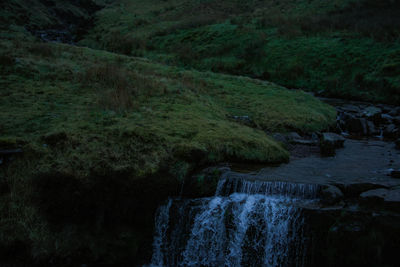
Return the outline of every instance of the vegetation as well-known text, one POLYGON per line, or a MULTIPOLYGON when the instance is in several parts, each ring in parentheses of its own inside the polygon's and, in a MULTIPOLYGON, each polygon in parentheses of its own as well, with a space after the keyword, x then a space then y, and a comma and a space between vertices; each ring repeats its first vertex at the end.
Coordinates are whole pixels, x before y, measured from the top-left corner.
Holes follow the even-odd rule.
POLYGON ((223 1, 196 1, 180 0, 158 1, 125 1, 121 0, 97 13, 97 24, 81 44, 126 54, 146 56, 164 63, 217 72, 245 75, 275 82, 290 88, 300 88, 313 91, 325 96, 355 99, 377 102, 400 103, 399 95, 400 89, 400 50, 399 37, 400 21, 397 15, 400 5, 398 1, 346 0, 322 1, 318 0, 246 1, 227 0, 223 1))
POLYGON ((181 182, 194 168, 222 161, 236 161, 268 163, 288 161, 288 153, 280 144, 267 136, 266 132, 295 130, 306 132, 322 130, 335 120, 335 110, 302 91, 291 91, 274 84, 248 78, 187 70, 154 63, 148 60, 63 44, 38 42, 24 34, 25 38, 16 37, 0 40, 1 75, 0 120, 0 149, 21 148, 24 152, 1 166, 1 197, 0 244, 2 261, 20 259, 73 263, 83 259, 93 262, 129 262, 151 252, 152 217, 158 204, 169 195, 179 192, 181 182), (237 122, 233 116, 249 116, 254 123, 253 127, 237 122))
MULTIPOLYGON (((302 90, 289 90, 281 86, 323 91, 325 95, 398 103, 400 51, 398 36, 399 20, 395 19, 388 21, 397 6, 396 1, 382 1, 378 7, 371 1, 334 0, 330 2, 313 0, 251 1, 229 0, 220 1, 158 0, 73 1, 45 0, 26 1, 2 1, 0 8, 0 150, 21 148, 24 153, 3 157, 0 166, 0 262, 33 261, 39 264, 108 263, 140 263, 138 259, 149 258, 154 211, 160 202, 181 190, 183 180, 197 168, 225 161, 269 164, 288 161, 289 155, 283 145, 269 137, 268 133, 294 131, 308 133, 324 130, 335 121, 335 110, 302 90), (41 42, 38 37, 44 30, 61 31, 72 22, 76 29, 66 33, 68 41, 77 45, 41 42), (250 124, 234 118, 247 117, 250 124), (372 16, 367 12, 372 8, 378 12, 372 16), (101 7, 105 7, 97 12, 94 21, 91 15, 101 7)), ((193 183, 199 194, 209 194, 216 182, 217 174, 209 177, 198 176, 193 183)))

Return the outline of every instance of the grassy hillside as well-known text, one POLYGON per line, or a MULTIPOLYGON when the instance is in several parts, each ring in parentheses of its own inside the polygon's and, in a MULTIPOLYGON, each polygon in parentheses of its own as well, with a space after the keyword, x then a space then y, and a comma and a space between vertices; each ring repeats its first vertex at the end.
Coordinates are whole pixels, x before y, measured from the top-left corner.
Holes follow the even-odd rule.
POLYGON ((88 36, 80 43, 93 47, 130 55, 146 56, 164 63, 217 72, 245 75, 275 82, 288 87, 307 89, 328 96, 366 100, 376 102, 400 103, 400 20, 397 14, 400 10, 399 1, 347 0, 326 1, 318 0, 247 1, 227 0, 219 1, 159 0, 139 1, 117 0, 98 13, 95 26, 88 36))
POLYGON ((303 132, 319 131, 327 127, 335 120, 335 110, 302 91, 291 91, 272 83, 241 77, 187 70, 154 63, 146 59, 126 56, 104 51, 62 44, 38 42, 27 33, 21 33, 24 37, 10 33, 9 38, 0 40, 0 150, 21 148, 23 153, 0 165, 0 258, 2 262, 29 261, 71 264, 77 262, 124 263, 147 257, 151 253, 152 217, 158 204, 169 195, 179 192, 183 178, 196 167, 226 161, 270 163, 288 161, 288 153, 281 145, 267 136, 266 132, 297 130, 303 132), (251 121, 250 125, 235 120, 233 116, 248 116, 251 121))

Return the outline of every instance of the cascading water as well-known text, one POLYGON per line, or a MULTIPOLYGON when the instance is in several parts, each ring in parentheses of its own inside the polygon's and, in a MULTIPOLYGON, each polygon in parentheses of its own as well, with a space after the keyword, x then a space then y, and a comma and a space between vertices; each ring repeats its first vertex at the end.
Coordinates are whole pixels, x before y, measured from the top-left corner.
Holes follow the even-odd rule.
POLYGON ((304 233, 304 224, 299 204, 316 200, 319 188, 317 185, 296 184, 281 182, 273 182, 251 181, 240 178, 231 177, 220 179, 215 197, 196 199, 169 199, 167 203, 159 208, 156 218, 156 222, 153 249, 152 266, 304 266, 307 243, 304 233))

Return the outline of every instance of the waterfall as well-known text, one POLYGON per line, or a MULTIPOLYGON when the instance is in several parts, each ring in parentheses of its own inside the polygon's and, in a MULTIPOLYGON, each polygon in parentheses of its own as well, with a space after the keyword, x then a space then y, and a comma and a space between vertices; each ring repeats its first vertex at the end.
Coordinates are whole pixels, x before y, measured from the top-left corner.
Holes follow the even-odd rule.
POLYGON ((299 202, 312 201, 317 198, 319 189, 317 185, 311 185, 282 182, 272 182, 252 181, 236 177, 226 176, 221 178, 214 197, 195 199, 169 199, 165 205, 161 206, 157 212, 153 248, 152 266, 303 266, 306 252, 307 240, 304 235, 304 223, 299 202))

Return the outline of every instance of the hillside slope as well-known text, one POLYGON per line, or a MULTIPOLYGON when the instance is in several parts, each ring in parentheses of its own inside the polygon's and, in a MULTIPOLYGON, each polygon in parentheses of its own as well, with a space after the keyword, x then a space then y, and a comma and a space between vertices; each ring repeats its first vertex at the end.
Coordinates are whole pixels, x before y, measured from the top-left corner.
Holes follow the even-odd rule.
POLYGON ((95 26, 86 37, 81 44, 125 54, 145 56, 169 64, 233 74, 245 75, 275 82, 290 88, 300 88, 313 91, 325 96, 355 99, 375 102, 400 103, 400 20, 398 15, 400 11, 400 1, 385 0, 381 1, 367 0, 336 0, 330 1, 316 0, 248 1, 226 0, 218 1, 160 0, 138 1, 118 0, 98 13, 95 26))

